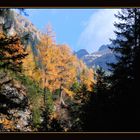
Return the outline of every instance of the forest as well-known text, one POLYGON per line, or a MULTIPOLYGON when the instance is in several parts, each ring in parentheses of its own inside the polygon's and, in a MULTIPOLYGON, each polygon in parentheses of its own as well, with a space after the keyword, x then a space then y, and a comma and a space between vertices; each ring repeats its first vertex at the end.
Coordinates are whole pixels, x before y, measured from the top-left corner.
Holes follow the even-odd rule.
MULTIPOLYGON (((109 48, 115 55, 117 62, 115 63, 108 63, 110 74, 107 74, 102 67, 96 69, 87 67, 85 63, 76 56, 68 45, 64 44, 59 44, 56 42, 54 32, 50 24, 46 28, 45 26, 44 32, 39 33, 35 36, 31 31, 25 32, 16 24, 17 20, 12 9, 0 8, 0 132, 108 132, 115 131, 119 132, 130 131, 140 131, 140 117, 139 113, 140 105, 139 83, 140 37, 140 8, 124 8, 115 15, 114 16, 120 21, 114 23, 115 29, 116 39, 109 39, 115 47, 111 47, 109 48), (11 28, 14 24, 15 29, 11 28)), ((18 11, 26 16, 27 14, 24 9, 18 9, 18 11)))

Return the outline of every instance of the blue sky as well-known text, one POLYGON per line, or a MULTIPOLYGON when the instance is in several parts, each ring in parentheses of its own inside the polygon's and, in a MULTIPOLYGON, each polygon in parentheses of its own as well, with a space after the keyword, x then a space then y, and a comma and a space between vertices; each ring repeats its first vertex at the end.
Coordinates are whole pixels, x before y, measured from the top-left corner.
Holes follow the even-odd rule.
POLYGON ((73 51, 76 51, 80 49, 85 49, 90 52, 97 51, 98 49, 101 45, 110 43, 108 38, 114 38, 114 35, 115 36, 113 32, 114 28, 113 23, 116 19, 114 16, 115 13, 117 13, 118 9, 26 9, 26 11, 29 15, 27 18, 31 20, 31 21, 38 29, 43 30, 44 27, 49 23, 52 25, 53 29, 56 34, 56 42, 62 44, 67 44, 71 47, 73 51))

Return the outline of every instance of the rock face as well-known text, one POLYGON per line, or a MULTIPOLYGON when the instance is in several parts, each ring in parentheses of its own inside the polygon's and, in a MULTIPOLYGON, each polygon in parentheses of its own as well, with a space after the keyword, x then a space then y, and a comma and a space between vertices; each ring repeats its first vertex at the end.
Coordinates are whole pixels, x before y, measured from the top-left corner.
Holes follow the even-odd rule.
POLYGON ((19 14, 13 10, 1 9, 0 7, 0 30, 2 30, 6 35, 11 36, 15 35, 16 34, 20 37, 23 44, 27 47, 27 45, 31 44, 31 45, 34 55, 38 55, 38 48, 37 50, 36 46, 40 41, 40 39, 42 35, 41 31, 38 30, 27 18, 28 17, 23 16, 20 14, 19 14))
POLYGON ((5 73, 1 73, 0 75, 0 122, 2 126, 3 126, 0 131, 31 131, 31 125, 30 123, 32 118, 31 115, 31 111, 29 106, 29 102, 26 93, 26 88, 18 81, 14 80, 11 78, 5 73), (8 124, 5 122, 9 122, 8 124), (3 121, 1 121, 2 118, 3 121))

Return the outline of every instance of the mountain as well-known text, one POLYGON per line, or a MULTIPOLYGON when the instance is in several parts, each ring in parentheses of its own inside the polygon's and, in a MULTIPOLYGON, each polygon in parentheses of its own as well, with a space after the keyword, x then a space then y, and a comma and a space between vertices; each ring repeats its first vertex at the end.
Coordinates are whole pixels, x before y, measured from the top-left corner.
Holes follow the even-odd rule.
MULTIPOLYGON (((22 38, 24 38, 23 41, 24 44, 31 44, 32 50, 35 56, 39 55, 38 54, 38 50, 36 47, 39 42, 42 35, 41 31, 40 31, 33 25, 31 21, 26 18, 28 17, 23 16, 20 14, 16 13, 16 12, 11 10, 9 16, 5 15, 3 16, 4 26, 5 32, 7 32, 7 35, 12 35, 16 33, 22 38)), ((92 67, 96 68, 98 65, 102 67, 104 68, 102 69, 108 70, 108 65, 107 67, 106 63, 116 62, 115 57, 111 51, 108 47, 112 46, 112 44, 107 44, 109 45, 102 45, 97 52, 89 53, 84 49, 82 49, 74 53, 78 58, 83 60, 88 67, 92 67)))
POLYGON ((27 46, 29 43, 32 48, 34 54, 37 55, 38 53, 38 52, 35 46, 40 42, 40 38, 42 34, 32 23, 30 20, 28 20, 26 16, 22 16, 22 15, 12 10, 11 9, 7 15, 3 15, 2 20, 3 18, 3 28, 4 30, 3 31, 9 36, 13 36, 11 35, 18 34, 22 39, 22 43, 27 46))
MULTIPOLYGON (((30 47, 31 47, 31 51, 32 51, 35 57, 38 56, 39 56, 39 51, 36 46, 38 45, 41 40, 41 38, 43 34, 40 30, 36 28, 33 24, 28 18, 27 16, 23 16, 20 14, 12 10, 9 10, 8 14, 3 15, 3 22, 2 24, 3 28, 3 32, 7 34, 7 36, 12 36, 16 34, 21 38, 21 42, 24 44, 25 48, 30 47)), ((35 63, 39 66, 38 67, 42 68, 42 66, 40 62, 40 60, 39 60, 35 63)), ((1 20, 0 18, 0 22, 1 24, 1 20)))
MULTIPOLYGON (((103 45, 98 49, 99 50, 90 54, 86 54, 82 55, 82 53, 80 53, 80 55, 79 56, 79 52, 84 52, 83 51, 83 49, 78 51, 78 52, 75 52, 76 56, 80 59, 84 61, 83 62, 89 67, 93 67, 96 68, 98 66, 102 67, 104 70, 108 71, 109 65, 108 67, 107 63, 115 63, 116 61, 116 59, 113 53, 109 48, 109 47, 113 47, 113 45, 111 44, 106 44, 108 45, 103 45)), ((85 50, 84 50, 85 53, 87 51, 85 50)))
POLYGON ((80 59, 86 55, 90 55, 89 54, 85 49, 80 49, 79 51, 75 52, 75 53, 79 59, 80 59))

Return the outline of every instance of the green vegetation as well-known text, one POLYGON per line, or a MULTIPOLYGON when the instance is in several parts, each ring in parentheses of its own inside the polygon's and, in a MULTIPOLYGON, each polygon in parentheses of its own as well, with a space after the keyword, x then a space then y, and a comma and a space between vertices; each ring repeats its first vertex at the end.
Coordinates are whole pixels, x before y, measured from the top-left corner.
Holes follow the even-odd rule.
POLYGON ((32 111, 33 117, 32 115, 33 122, 33 126, 36 128, 38 128, 41 123, 42 105, 41 100, 42 102, 43 94, 43 90, 39 87, 38 83, 37 83, 31 79, 27 76, 24 75, 20 73, 19 74, 11 71, 10 73, 11 77, 12 77, 16 80, 20 82, 26 87, 27 91, 27 96, 28 96, 32 111))

